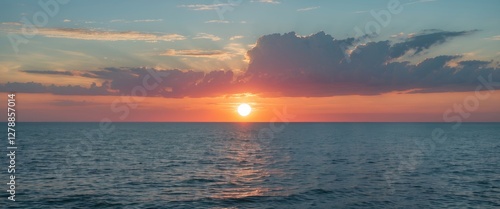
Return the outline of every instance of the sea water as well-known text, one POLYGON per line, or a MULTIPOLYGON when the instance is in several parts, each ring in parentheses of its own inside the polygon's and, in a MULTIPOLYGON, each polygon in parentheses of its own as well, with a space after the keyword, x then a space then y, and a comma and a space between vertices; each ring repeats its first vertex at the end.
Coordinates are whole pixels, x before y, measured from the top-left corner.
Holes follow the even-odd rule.
POLYGON ((4 188, 1 194, 3 207, 14 208, 496 208, 500 207, 500 123, 465 123, 455 127, 447 123, 284 123, 280 124, 258 123, 115 123, 105 129, 97 123, 17 123, 16 177, 16 202, 8 201, 7 171, 8 157, 4 156, 1 180, 4 188), (439 140, 431 134, 436 130, 441 133, 439 140))

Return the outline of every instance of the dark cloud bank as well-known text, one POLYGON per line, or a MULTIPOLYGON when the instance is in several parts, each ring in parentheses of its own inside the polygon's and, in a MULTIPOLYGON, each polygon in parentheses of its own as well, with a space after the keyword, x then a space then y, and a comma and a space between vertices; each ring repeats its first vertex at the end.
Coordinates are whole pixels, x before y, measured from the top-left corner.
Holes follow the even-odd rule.
POLYGON ((353 38, 338 40, 322 32, 304 37, 298 36, 294 33, 266 35, 260 38, 255 47, 248 51, 250 61, 247 71, 241 75, 236 75, 231 71, 212 71, 207 73, 198 71, 162 70, 139 68, 107 68, 96 71, 23 71, 32 74, 46 74, 62 76, 77 76, 102 79, 102 84, 93 83, 91 87, 44 85, 34 82, 0 84, 0 91, 11 91, 31 93, 50 93, 64 95, 144 95, 137 86, 147 87, 147 96, 160 96, 173 98, 221 96, 227 94, 251 92, 267 97, 280 96, 295 96, 314 97, 344 95, 374 95, 394 91, 407 91, 411 93, 469 91, 474 91, 479 83, 478 77, 500 80, 500 70, 489 61, 470 60, 457 62, 459 55, 444 55, 426 59, 417 64, 397 61, 398 58, 406 54, 411 56, 419 54, 454 37, 467 35, 476 31, 465 31, 453 32, 430 30, 410 37, 396 44, 389 41, 369 42, 363 45, 349 46, 357 41, 353 38), (346 47, 355 47, 350 54, 346 54, 346 47))

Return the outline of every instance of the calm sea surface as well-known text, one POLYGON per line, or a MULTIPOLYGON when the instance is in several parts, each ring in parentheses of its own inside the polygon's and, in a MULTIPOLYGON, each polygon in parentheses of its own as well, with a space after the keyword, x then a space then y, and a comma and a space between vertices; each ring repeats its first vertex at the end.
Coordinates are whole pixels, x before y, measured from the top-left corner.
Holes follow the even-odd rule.
MULTIPOLYGON (((3 153, 1 182, 3 186, 1 207, 10 208, 500 208, 500 123, 467 123, 453 129, 452 124, 436 123, 302 123, 276 124, 272 126, 268 123, 114 123, 112 131, 103 132, 99 128, 99 123, 17 123, 16 202, 7 201, 7 157, 3 153), (432 132, 437 133, 444 132, 441 137, 432 139, 432 132)), ((2 150, 7 154, 7 142, 2 150)))

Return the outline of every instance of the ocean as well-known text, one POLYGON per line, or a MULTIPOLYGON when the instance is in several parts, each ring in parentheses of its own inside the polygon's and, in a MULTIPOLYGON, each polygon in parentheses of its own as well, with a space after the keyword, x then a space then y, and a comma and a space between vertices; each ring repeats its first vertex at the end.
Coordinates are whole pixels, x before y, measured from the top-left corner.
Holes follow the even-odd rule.
MULTIPOLYGON (((109 127, 94 123, 17 123, 16 128, 16 202, 9 201, 7 167, 10 160, 3 154, 1 182, 3 180, 2 207, 9 208, 500 208, 500 123, 465 123, 457 125, 448 123, 283 123, 279 124, 261 123, 114 123, 109 127)), ((6 141, 3 153, 8 153, 6 141)))

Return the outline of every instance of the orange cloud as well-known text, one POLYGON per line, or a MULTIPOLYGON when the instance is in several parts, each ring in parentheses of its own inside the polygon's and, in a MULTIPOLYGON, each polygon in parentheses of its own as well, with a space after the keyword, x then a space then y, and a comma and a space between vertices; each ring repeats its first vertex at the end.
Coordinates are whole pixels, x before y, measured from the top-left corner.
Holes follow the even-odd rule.
MULTIPOLYGON (((152 42, 159 41, 177 41, 184 40, 187 38, 185 36, 177 34, 146 33, 134 31, 117 31, 101 30, 93 29, 71 28, 38 28, 38 35, 51 38, 61 38, 70 39, 87 40, 110 41, 148 41, 152 42)), ((18 29, 12 29, 8 32, 18 33, 22 32, 18 29)))

